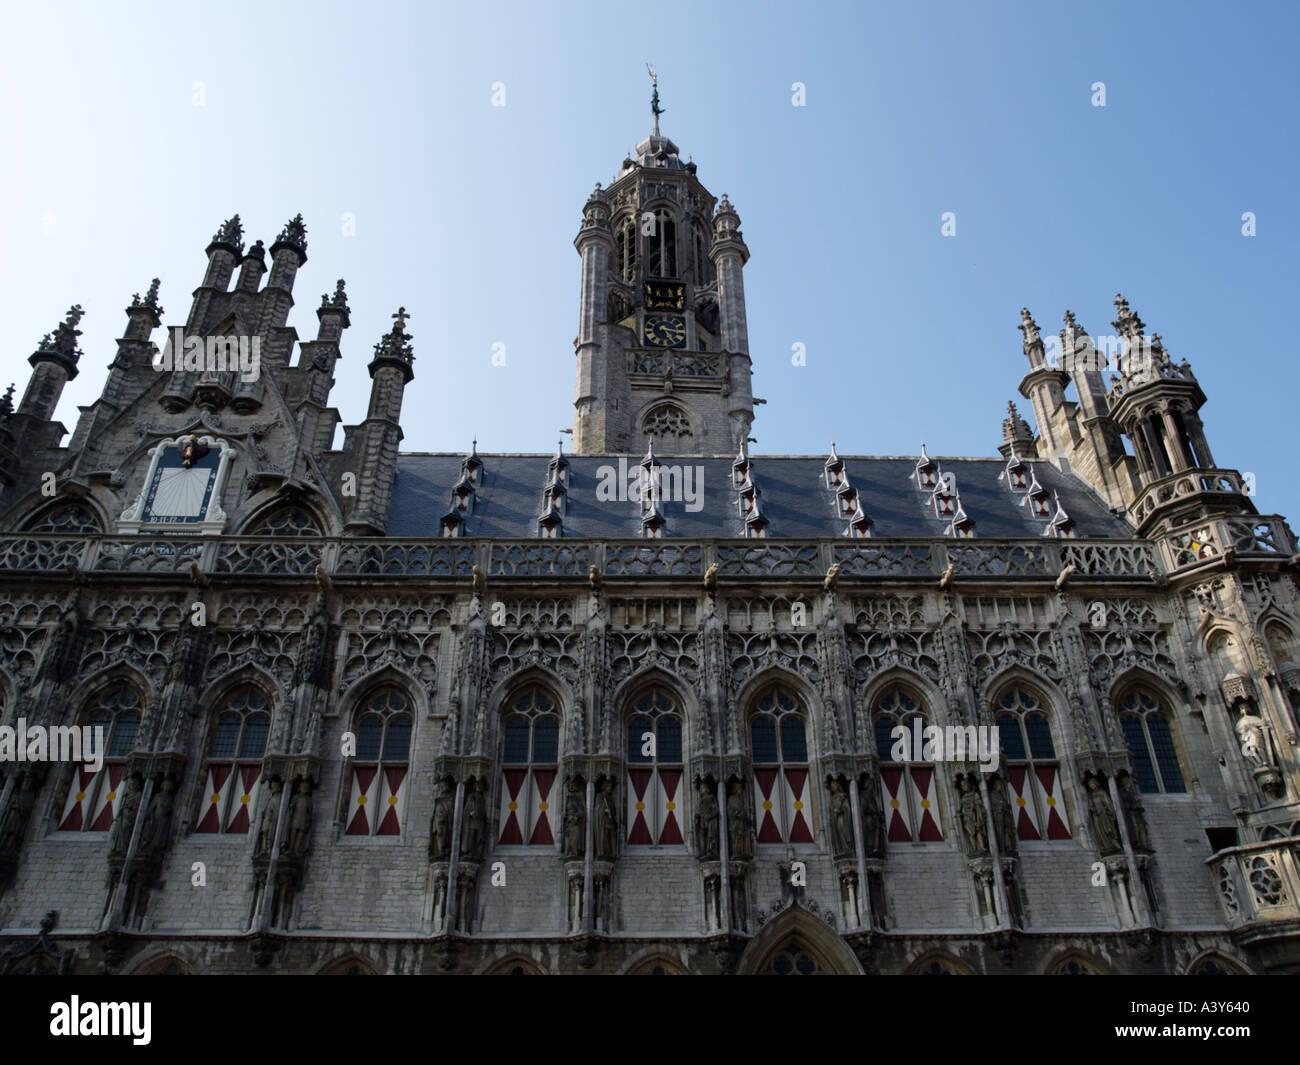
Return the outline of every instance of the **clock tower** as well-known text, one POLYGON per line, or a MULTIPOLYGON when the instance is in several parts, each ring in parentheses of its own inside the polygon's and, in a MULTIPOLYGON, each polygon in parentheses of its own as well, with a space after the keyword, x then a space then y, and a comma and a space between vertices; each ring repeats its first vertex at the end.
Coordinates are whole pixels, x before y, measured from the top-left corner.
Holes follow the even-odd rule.
POLYGON ((676 144, 660 134, 657 84, 652 99, 653 130, 624 161, 613 184, 605 190, 598 184, 585 205, 583 222, 575 244, 581 258, 581 314, 576 346, 575 453, 643 453, 652 440, 657 454, 730 455, 748 438, 753 412, 742 271, 749 254, 739 228, 740 220, 725 194, 718 202, 698 180, 694 162, 682 163, 676 144))

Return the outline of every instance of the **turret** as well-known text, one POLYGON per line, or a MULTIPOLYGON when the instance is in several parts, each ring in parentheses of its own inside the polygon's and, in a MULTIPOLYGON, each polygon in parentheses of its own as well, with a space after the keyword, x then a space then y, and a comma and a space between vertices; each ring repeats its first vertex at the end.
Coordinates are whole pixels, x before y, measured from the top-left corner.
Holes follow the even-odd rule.
POLYGON ((82 333, 76 327, 84 314, 80 305, 75 305, 68 311, 65 321, 57 326, 53 335, 45 334, 36 350, 29 358, 33 371, 17 413, 43 421, 51 420, 65 384, 77 376, 79 359, 82 354, 77 345, 77 339, 82 333))
POLYGON ((300 437, 313 452, 319 454, 329 449, 338 419, 337 412, 327 407, 330 392, 334 383, 334 368, 341 355, 339 346, 343 331, 350 326, 350 309, 347 303, 344 280, 339 278, 333 296, 323 293, 317 313, 319 324, 316 340, 302 343, 299 366, 306 377, 304 397, 299 406, 300 437))
MULTIPOLYGON (((575 446, 579 453, 604 447, 610 412, 604 401, 610 386, 608 360, 601 344, 607 316, 607 285, 615 242, 610 229, 608 199, 598 183, 584 207, 583 225, 574 242, 581 259, 580 322, 576 341, 577 371, 575 383, 575 446)), ((627 411, 622 410, 620 427, 625 436, 627 411)))
POLYGON ((1038 326, 1027 308, 1022 307, 1020 311, 1022 322, 1018 328, 1022 335, 1022 346, 1031 368, 1018 385, 1020 393, 1031 402, 1039 433, 1037 452, 1040 458, 1052 458, 1066 451, 1071 442, 1066 427, 1063 408, 1065 403, 1064 392, 1069 382, 1069 375, 1058 366, 1049 366, 1038 326))
POLYGON ((347 465, 355 475, 357 492, 356 503, 346 523, 346 531, 355 535, 381 535, 385 534, 393 481, 396 475, 397 450, 403 435, 399 423, 405 385, 413 379, 411 336, 404 329, 408 314, 403 306, 392 316, 396 323, 374 348, 375 354, 368 367, 373 382, 367 418, 358 429, 355 447, 347 465))
POLYGON ((728 359, 729 381, 728 414, 733 447, 747 439, 753 419, 753 400, 751 388, 751 361, 749 357, 743 276, 743 268, 750 256, 740 229, 740 218, 724 192, 713 220, 714 234, 709 256, 716 270, 718 302, 721 328, 721 346, 728 359))

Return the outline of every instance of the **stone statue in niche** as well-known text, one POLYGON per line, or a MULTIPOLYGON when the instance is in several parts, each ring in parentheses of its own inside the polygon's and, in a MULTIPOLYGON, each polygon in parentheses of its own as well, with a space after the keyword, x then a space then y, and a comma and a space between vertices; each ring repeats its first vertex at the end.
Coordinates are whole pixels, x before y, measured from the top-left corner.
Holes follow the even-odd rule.
POLYGON ((467 787, 464 803, 461 848, 461 857, 468 859, 480 859, 485 852, 486 836, 486 781, 482 778, 474 779, 472 788, 467 787))
POLYGON ((594 820, 595 854, 598 859, 614 859, 617 854, 618 832, 618 819, 613 794, 614 779, 610 776, 605 776, 600 779, 598 791, 595 798, 594 820))
POLYGON ((715 789, 708 778, 697 779, 696 838, 697 856, 707 861, 718 857, 720 812, 715 789))
POLYGON ((980 857, 989 855, 986 814, 985 809, 972 774, 957 774, 957 784, 960 795, 959 806, 959 816, 963 838, 969 857, 980 857))
POLYGON ((431 819, 429 846, 429 856, 432 861, 444 860, 449 857, 454 814, 454 797, 452 792, 450 778, 445 777, 440 781, 431 819))
POLYGON ((832 777, 827 780, 830 792, 830 821, 832 848, 835 855, 851 855, 854 851, 854 840, 851 803, 840 778, 832 777))
POLYGON ((138 774, 132 774, 127 783, 127 790, 122 800, 109 832, 109 854, 114 857, 124 857, 130 841, 141 800, 142 780, 138 774))
POLYGON ((880 810, 876 778, 871 773, 865 773, 859 781, 859 793, 865 857, 878 858, 883 856, 885 847, 882 815, 880 810))
POLYGON ((1132 775, 1122 771, 1117 777, 1117 783, 1125 813, 1132 844, 1135 850, 1147 853, 1151 851, 1145 818, 1141 803, 1139 788, 1132 775))
POLYGON ((292 798, 288 813, 289 819, 287 827, 286 837, 281 844, 281 852, 294 857, 304 856, 308 851, 313 815, 311 801, 311 781, 304 777, 299 781, 297 793, 292 798))
POLYGON ((1122 853, 1123 849, 1113 805, 1105 787, 1105 780, 1098 774, 1089 774, 1087 778, 1090 826, 1101 855, 1106 856, 1122 853))
POLYGON ((582 856, 585 852, 586 811, 582 777, 573 775, 568 778, 563 818, 562 835, 562 853, 566 856, 582 856))
POLYGON ((155 792, 141 828, 138 853, 144 856, 159 856, 166 848, 169 841, 168 832, 174 800, 175 782, 173 776, 167 775, 162 778, 155 792))
POLYGON ((1274 766, 1272 747, 1264 719, 1253 713, 1249 703, 1242 702, 1240 716, 1235 728, 1241 745, 1241 753, 1244 759, 1256 768, 1270 768, 1274 766))
POLYGON ((996 777, 991 777, 989 781, 989 798, 995 833, 999 849, 1004 856, 1016 854, 1018 843, 1014 817, 1006 793, 1004 783, 996 777))
POLYGON ((282 796, 283 783, 279 778, 272 778, 268 784, 268 793, 262 804, 255 840, 254 857, 265 857, 271 854, 274 842, 282 796))
POLYGON ((727 814, 729 853, 731 858, 744 859, 752 857, 753 852, 752 831, 748 807, 743 792, 743 783, 738 779, 733 777, 728 783, 727 814))

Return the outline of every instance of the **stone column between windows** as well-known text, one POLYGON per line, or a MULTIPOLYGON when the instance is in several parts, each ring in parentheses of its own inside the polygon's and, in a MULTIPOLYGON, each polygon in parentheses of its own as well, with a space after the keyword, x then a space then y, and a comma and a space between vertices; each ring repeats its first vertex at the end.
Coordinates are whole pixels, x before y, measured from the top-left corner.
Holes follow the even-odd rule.
MULTIPOLYGON (((101 925, 101 930, 114 930, 120 926, 126 894, 138 846, 138 839, 151 804, 154 785, 151 760, 133 826, 131 838, 122 864, 120 877, 116 886, 104 921, 101 925)), ((123 783, 129 782, 130 762, 124 772, 123 783)))
MULTIPOLYGON (((584 843, 584 888, 582 908, 582 918, 584 931, 588 933, 593 932, 594 920, 594 908, 592 894, 593 889, 594 811, 594 780, 588 779, 585 786, 585 799, 586 809, 584 843)), ((568 905, 567 887, 566 883, 565 903, 567 912, 568 905)), ((561 827, 563 832, 563 821, 561 827)))
MULTIPOLYGON (((254 922, 254 931, 264 931, 268 926, 271 915, 274 911, 276 887, 276 878, 281 844, 285 834, 289 805, 295 790, 291 780, 286 787, 282 783, 280 805, 262 895, 261 905, 254 922)), ((252 826, 255 833, 257 826, 252 826)))
MULTIPOLYGON (((1180 460, 1182 469, 1194 469, 1196 464, 1188 448, 1188 444, 1174 419, 1174 413, 1169 405, 1161 405, 1161 416, 1168 435, 1173 442, 1173 450, 1180 460)), ((1171 460, 1175 457, 1171 454, 1171 460)))
MULTIPOLYGON (((1119 794, 1114 772, 1107 776, 1108 791, 1116 814, 1116 821, 1124 848, 1124 852, 1129 872, 1128 881, 1128 902, 1133 911, 1136 924, 1140 926, 1152 926, 1154 922, 1148 908, 1145 888, 1130 837, 1126 809, 1119 794)), ((1148 732, 1144 719, 1143 724, 1143 737, 1145 742, 1148 732)))
MULTIPOLYGON (((435 934, 450 933, 454 931, 459 893, 458 888, 459 845, 461 837, 462 816, 465 786, 465 781, 458 779, 454 807, 451 845, 449 850, 446 905, 441 928, 435 930, 435 934)), ((485 848, 488 841, 484 840, 485 848)))
POLYGON ((719 847, 719 872, 720 876, 719 895, 719 917, 720 931, 728 935, 732 930, 730 910, 730 894, 729 840, 728 835, 729 823, 726 813, 726 780, 720 780, 717 785, 720 816, 719 847))
POLYGON ((853 820, 856 866, 858 881, 856 894, 857 912, 857 927, 871 929, 874 923, 868 887, 865 860, 865 841, 863 837, 861 818, 861 805, 858 780, 855 774, 849 781, 851 809, 853 820))
MULTIPOLYGON (((987 782, 987 776, 981 769, 978 774, 978 783, 981 801, 984 809, 986 822, 986 833, 991 857, 996 901, 999 911, 997 915, 996 928, 1011 928, 1013 911, 1010 902, 1002 866, 1002 855, 993 816, 987 782)), ((991 706, 986 719, 994 720, 991 706)), ((1027 781, 1031 774, 1026 774, 1027 781)))

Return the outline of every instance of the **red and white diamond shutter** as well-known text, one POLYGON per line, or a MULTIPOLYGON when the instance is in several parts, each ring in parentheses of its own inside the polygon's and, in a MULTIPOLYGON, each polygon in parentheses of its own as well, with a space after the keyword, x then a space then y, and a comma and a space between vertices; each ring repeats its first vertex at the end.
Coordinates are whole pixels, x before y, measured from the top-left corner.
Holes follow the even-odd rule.
POLYGON ((936 818, 937 806, 935 799, 935 772, 933 766, 912 766, 908 773, 912 789, 913 807, 919 819, 918 839, 923 842, 941 841, 943 837, 936 818))
POLYGON ((204 811, 194 831, 204 833, 217 833, 221 831, 221 811, 227 808, 229 796, 235 785, 236 779, 235 766, 229 763, 209 763, 207 770, 204 795, 204 811))
MULTIPOLYGON (((87 805, 95 791, 97 773, 85 765, 77 765, 59 825, 60 831, 82 831, 86 824, 87 805)), ((106 773, 110 767, 104 767, 98 772, 106 773)))
POLYGON ((1038 826, 1036 805, 1031 790, 1033 786, 1028 774, 1028 767, 1024 765, 1008 766, 1008 784, 1012 794, 1012 802, 1016 809, 1017 836, 1019 840, 1039 840, 1043 837, 1038 826))
POLYGON ((809 773, 807 769, 785 769, 782 774, 784 786, 782 796, 784 803, 788 843, 813 843, 813 836, 810 825, 806 795, 809 773))
POLYGON ((774 768, 754 768, 755 782, 755 822, 758 827, 758 843, 783 843, 782 831, 777 819, 779 815, 775 800, 777 796, 777 783, 781 772, 774 768))
POLYGON ((905 783, 905 774, 902 768, 881 767, 881 783, 883 806, 887 820, 887 837, 890 842, 911 842, 913 834, 908 804, 903 790, 905 783))
POLYGON ((629 828, 627 842, 632 845, 648 845, 654 842, 651 824, 654 809, 658 802, 657 795, 658 790, 655 770, 648 768, 630 768, 628 772, 627 821, 629 828))
POLYGON ((527 816, 527 796, 524 790, 530 774, 527 769, 514 768, 503 770, 504 786, 502 790, 499 822, 501 826, 500 844, 523 844, 524 839, 521 827, 527 816))
POLYGON ((236 797, 230 809, 229 822, 226 832, 233 834, 246 834, 250 831, 252 814, 255 808, 260 790, 260 780, 262 769, 261 763, 253 765, 239 765, 231 776, 235 778, 237 788, 236 797))
POLYGON ((552 829, 551 810, 553 799, 552 795, 557 774, 557 769, 534 769, 531 775, 532 801, 530 805, 530 820, 528 842, 532 845, 553 845, 555 841, 552 829))
POLYGON ((682 769, 657 769, 656 807, 658 830, 658 843, 662 845, 683 844, 684 840, 678 817, 679 807, 678 790, 681 785, 683 773, 682 769))
POLYGON ((1035 766, 1035 774, 1042 793, 1044 807, 1047 811, 1047 838, 1051 840, 1060 840, 1073 838, 1065 821, 1065 808, 1063 798, 1060 772, 1057 766, 1040 766, 1035 766))
POLYGON ((379 771, 377 766, 357 766, 354 770, 350 790, 348 826, 345 835, 370 835, 372 831, 370 817, 376 809, 376 800, 379 790, 379 771))

